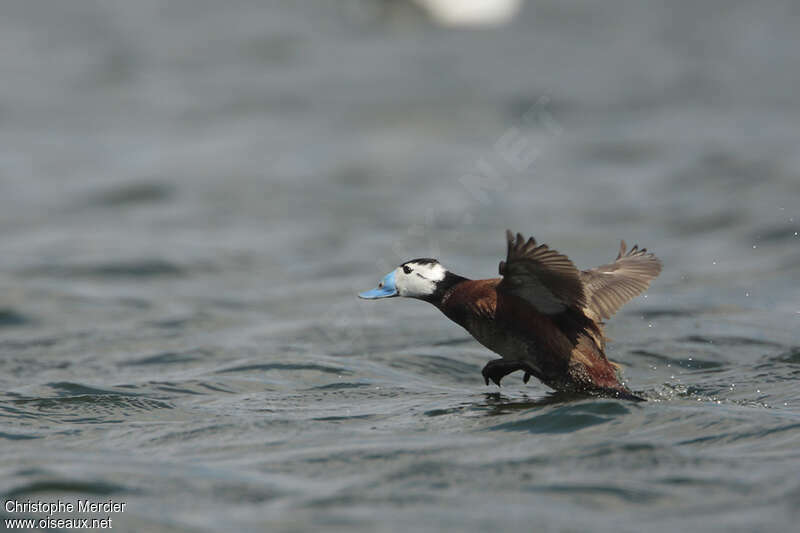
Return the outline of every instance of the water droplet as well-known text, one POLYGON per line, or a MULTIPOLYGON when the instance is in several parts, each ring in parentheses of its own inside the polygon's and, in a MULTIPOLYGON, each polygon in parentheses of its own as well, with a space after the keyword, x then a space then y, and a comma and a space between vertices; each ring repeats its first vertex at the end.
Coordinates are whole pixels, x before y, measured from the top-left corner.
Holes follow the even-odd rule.
POLYGON ((753 245, 752 248, 755 249, 757 248, 757 245, 753 245))

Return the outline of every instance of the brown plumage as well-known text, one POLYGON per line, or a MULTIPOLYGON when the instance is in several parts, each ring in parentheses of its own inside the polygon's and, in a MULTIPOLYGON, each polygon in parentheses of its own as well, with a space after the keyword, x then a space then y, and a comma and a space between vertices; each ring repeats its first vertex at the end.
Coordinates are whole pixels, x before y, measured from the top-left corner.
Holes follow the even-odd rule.
POLYGON ((499 385, 504 376, 516 370, 525 371, 525 382, 531 374, 556 390, 604 393, 636 399, 620 381, 617 365, 607 360, 601 320, 610 317, 625 303, 645 290, 661 270, 661 263, 654 255, 634 246, 628 254, 623 240, 617 258, 613 263, 580 272, 566 256, 531 238, 526 241, 521 234, 514 235, 509 231, 507 235, 508 248, 506 260, 500 262, 499 269, 502 279, 469 280, 463 279, 453 284, 432 301, 444 314, 463 327, 485 346, 501 355, 502 359, 488 363, 483 372, 487 385, 490 379, 499 385))
POLYGON ((448 317, 463 327, 478 341, 502 357, 488 363, 482 371, 486 384, 491 380, 499 386, 502 378, 518 369, 524 372, 524 383, 533 375, 555 390, 608 394, 629 399, 638 399, 620 381, 618 366, 606 358, 602 319, 610 318, 625 303, 645 290, 661 270, 661 263, 654 255, 635 246, 628 253, 623 240, 615 262, 581 272, 566 256, 531 238, 525 240, 521 234, 514 235, 509 231, 507 235, 507 258, 498 265, 502 278, 471 280, 449 272, 435 259, 425 258, 407 262, 385 276, 377 288, 360 294, 361 298, 374 299, 401 296, 422 299, 435 305, 448 317))

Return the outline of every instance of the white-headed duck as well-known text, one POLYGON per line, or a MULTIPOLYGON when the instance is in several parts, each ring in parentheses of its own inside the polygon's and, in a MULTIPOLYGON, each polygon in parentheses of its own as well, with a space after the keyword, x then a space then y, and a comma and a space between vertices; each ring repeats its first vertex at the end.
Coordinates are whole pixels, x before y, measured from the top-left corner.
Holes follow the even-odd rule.
POLYGON ((619 366, 606 358, 602 319, 609 319, 622 305, 647 289, 650 283, 661 271, 661 262, 653 254, 634 246, 628 253, 623 240, 615 262, 580 272, 566 256, 531 238, 526 241, 520 233, 515 235, 507 231, 507 258, 498 265, 501 278, 473 280, 452 273, 435 259, 423 258, 405 262, 383 278, 377 288, 359 294, 360 298, 373 299, 401 296, 428 301, 437 307, 449 318, 466 329, 475 339, 502 357, 486 364, 482 371, 486 384, 491 380, 499 386, 503 377, 517 370, 523 370, 525 384, 532 375, 557 391, 596 393, 634 400, 639 399, 620 381, 619 366))

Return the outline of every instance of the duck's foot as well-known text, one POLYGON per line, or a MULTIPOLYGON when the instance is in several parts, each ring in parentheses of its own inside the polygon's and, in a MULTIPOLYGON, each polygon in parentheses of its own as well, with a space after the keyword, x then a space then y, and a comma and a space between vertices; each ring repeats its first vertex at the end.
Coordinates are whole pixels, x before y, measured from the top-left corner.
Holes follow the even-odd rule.
POLYGON ((526 384, 529 380, 531 375, 536 375, 534 370, 527 362, 501 359, 496 359, 487 363, 482 370, 482 374, 485 380, 486 385, 489 385, 490 380, 498 386, 501 386, 501 380, 509 374, 519 370, 524 370, 525 374, 522 381, 526 384))

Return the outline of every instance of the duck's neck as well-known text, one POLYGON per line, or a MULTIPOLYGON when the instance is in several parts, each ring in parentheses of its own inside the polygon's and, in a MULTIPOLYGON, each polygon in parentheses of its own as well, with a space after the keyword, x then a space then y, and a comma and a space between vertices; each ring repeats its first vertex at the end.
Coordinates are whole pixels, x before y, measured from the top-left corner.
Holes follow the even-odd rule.
POLYGON ((448 271, 443 279, 437 282, 433 293, 427 296, 420 298, 421 299, 439 307, 443 299, 453 287, 469 279, 448 271))

